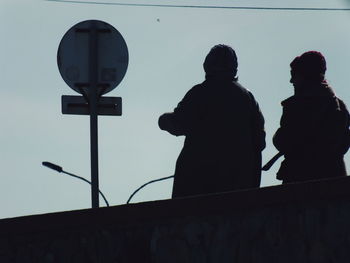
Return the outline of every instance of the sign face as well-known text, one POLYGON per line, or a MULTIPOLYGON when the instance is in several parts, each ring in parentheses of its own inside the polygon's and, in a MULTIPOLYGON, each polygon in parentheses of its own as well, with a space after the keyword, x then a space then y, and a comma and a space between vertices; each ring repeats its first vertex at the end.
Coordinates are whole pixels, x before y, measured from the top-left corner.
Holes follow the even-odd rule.
POLYGON ((89 86, 91 82, 91 75, 94 74, 94 81, 97 87, 100 96, 114 89, 121 82, 127 71, 129 57, 126 42, 120 33, 112 26, 105 22, 97 20, 86 20, 75 25, 67 31, 61 41, 58 49, 57 58, 58 67, 61 75, 67 85, 80 94, 89 94, 89 86), (93 69, 90 65, 94 65, 93 69))

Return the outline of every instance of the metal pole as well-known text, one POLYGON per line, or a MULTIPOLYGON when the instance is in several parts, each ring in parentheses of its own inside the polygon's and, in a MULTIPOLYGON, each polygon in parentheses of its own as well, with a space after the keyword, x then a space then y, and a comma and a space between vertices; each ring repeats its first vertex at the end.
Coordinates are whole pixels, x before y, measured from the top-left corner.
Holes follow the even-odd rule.
POLYGON ((99 189, 98 166, 98 115, 97 108, 98 100, 97 95, 98 73, 98 35, 97 28, 94 21, 91 24, 89 38, 89 80, 90 84, 89 91, 89 97, 90 119, 90 138, 91 160, 91 188, 92 208, 99 208, 99 189))

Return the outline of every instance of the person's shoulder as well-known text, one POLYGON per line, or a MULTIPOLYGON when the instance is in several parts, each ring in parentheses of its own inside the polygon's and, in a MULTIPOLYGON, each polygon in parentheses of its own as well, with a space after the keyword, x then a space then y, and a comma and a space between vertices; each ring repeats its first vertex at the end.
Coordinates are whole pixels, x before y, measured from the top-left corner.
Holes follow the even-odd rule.
POLYGON ((243 85, 236 81, 232 81, 231 84, 234 89, 239 91, 240 92, 249 96, 253 96, 252 92, 248 89, 243 86, 243 85))
POLYGON ((245 93, 251 93, 249 89, 246 88, 241 84, 237 81, 232 81, 232 86, 233 86, 238 89, 245 93))
POLYGON ((245 96, 254 101, 255 101, 255 98, 253 94, 249 89, 244 87, 243 85, 236 81, 234 81, 233 80, 232 85, 236 91, 238 91, 245 96))
POLYGON ((193 93, 202 92, 205 86, 204 84, 205 82, 201 83, 200 83, 193 86, 193 87, 188 91, 193 93))
POLYGON ((287 107, 293 104, 297 101, 298 98, 294 95, 292 96, 291 96, 281 102, 281 104, 283 107, 287 107))
POLYGON ((347 106, 343 100, 336 96, 335 96, 337 111, 340 112, 344 113, 348 116, 350 117, 349 115, 349 111, 347 107, 347 106))
POLYGON ((194 85, 190 90, 189 89, 185 95, 184 100, 191 100, 197 98, 195 97, 203 96, 204 90, 205 90, 204 87, 203 83, 202 83, 194 85))
POLYGON ((347 107, 344 101, 337 96, 335 96, 335 98, 339 104, 340 108, 343 109, 347 109, 347 107))

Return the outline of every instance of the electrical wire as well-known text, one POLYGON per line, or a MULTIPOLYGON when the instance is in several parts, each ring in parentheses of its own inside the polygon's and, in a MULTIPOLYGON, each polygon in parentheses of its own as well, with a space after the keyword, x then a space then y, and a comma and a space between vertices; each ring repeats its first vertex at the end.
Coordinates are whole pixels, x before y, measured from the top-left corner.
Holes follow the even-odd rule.
POLYGON ((175 8, 185 8, 208 9, 225 9, 248 10, 253 10, 276 11, 350 11, 350 8, 325 8, 291 7, 267 7, 259 6, 261 7, 237 6, 229 6, 207 5, 178 5, 170 4, 172 5, 164 4, 142 4, 132 3, 110 2, 103 2, 89 1, 67 0, 46 0, 44 1, 53 2, 68 3, 79 4, 83 4, 106 5, 126 6, 143 7, 152 7, 175 8))

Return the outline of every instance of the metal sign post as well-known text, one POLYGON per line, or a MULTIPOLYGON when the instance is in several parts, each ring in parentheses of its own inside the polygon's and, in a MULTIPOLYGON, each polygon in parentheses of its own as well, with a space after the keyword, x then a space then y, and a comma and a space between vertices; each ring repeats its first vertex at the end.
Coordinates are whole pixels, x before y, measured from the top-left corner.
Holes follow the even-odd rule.
POLYGON ((98 38, 97 34, 96 21, 92 21, 91 23, 89 35, 89 81, 90 85, 89 92, 89 98, 90 120, 90 135, 91 169, 91 190, 92 208, 99 208, 99 195, 98 191, 99 187, 98 170, 98 124, 97 101, 98 103, 97 95, 98 73, 98 38))
POLYGON ((57 59, 60 73, 65 82, 73 89, 83 96, 62 96, 62 114, 69 114, 90 115, 91 187, 91 192, 92 208, 99 208, 99 185, 98 162, 98 115, 106 115, 121 116, 121 98, 117 97, 102 97, 102 95, 114 89, 122 80, 126 72, 128 64, 128 52, 126 44, 120 33, 112 26, 104 22, 96 20, 89 20, 78 23, 65 33, 58 50, 57 59))

